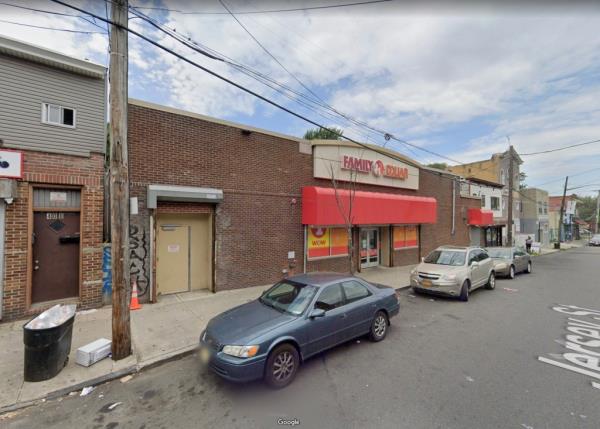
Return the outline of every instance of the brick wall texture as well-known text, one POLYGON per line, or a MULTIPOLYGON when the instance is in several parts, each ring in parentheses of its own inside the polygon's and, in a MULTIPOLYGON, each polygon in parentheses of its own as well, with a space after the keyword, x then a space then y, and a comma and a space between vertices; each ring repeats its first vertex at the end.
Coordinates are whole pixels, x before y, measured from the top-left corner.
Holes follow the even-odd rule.
POLYGON ((28 264, 29 233, 28 228, 30 188, 34 185, 42 187, 46 185, 62 185, 75 186, 81 189, 81 213, 83 217, 83 228, 81 232, 81 277, 80 294, 76 299, 79 308, 83 309, 101 306, 102 270, 103 174, 103 154, 93 154, 90 158, 29 151, 24 151, 24 178, 18 181, 18 195, 11 204, 6 206, 5 245, 5 267, 2 308, 2 320, 6 321, 24 317, 29 317, 47 308, 44 304, 31 307, 27 301, 28 271, 32 269, 28 264))
MULTIPOLYGON (((303 186, 331 187, 331 181, 313 178, 312 155, 299 152, 299 142, 283 138, 254 132, 244 134, 241 129, 188 116, 137 105, 129 104, 128 133, 131 196, 137 196, 139 201, 139 215, 132 216, 131 223, 135 225, 136 233, 148 236, 150 212, 146 207, 147 184, 155 184, 205 187, 223 189, 224 200, 216 205, 181 203, 159 203, 158 212, 202 213, 211 210, 214 216, 215 242, 215 291, 269 284, 281 278, 285 269, 291 274, 303 272, 304 231, 301 222, 301 190, 303 186), (294 251, 296 260, 288 261, 288 251, 294 251)), ((420 226, 420 248, 395 251, 393 255, 393 265, 404 265, 418 262, 420 257, 441 244, 467 245, 469 241, 466 213, 468 207, 479 207, 479 201, 461 198, 456 191, 456 210, 455 233, 451 234, 452 218, 452 181, 435 173, 421 170, 419 191, 358 184, 358 190, 434 197, 437 201, 437 224, 420 226)), ((307 261, 307 271, 325 270, 348 271, 347 257, 307 261)), ((143 266, 151 267, 149 248, 142 252, 148 259, 143 266)), ((146 277, 152 276, 151 269, 147 267, 146 277)), ((358 250, 354 256, 356 266, 358 250)), ((354 231, 356 240, 359 232, 354 231)))

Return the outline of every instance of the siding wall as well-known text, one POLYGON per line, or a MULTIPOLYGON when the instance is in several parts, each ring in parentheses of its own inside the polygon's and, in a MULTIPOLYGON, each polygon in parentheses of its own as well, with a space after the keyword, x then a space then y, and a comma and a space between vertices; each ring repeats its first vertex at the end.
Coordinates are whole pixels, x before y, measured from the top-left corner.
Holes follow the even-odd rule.
POLYGON ((104 153, 105 147, 106 98, 105 80, 87 77, 4 55, 0 55, 0 138, 6 147, 83 156, 89 156, 91 152, 104 153), (41 123, 42 103, 50 103, 76 109, 76 125, 74 129, 41 123))

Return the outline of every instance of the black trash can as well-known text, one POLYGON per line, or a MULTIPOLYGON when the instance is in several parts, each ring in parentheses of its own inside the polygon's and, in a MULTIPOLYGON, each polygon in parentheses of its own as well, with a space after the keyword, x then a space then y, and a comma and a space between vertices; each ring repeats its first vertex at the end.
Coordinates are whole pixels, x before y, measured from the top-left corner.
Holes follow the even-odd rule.
POLYGON ((25 348, 24 359, 24 380, 31 382, 47 380, 55 376, 66 366, 71 347, 72 331, 75 315, 72 316, 59 326, 42 329, 33 329, 27 328, 27 323, 23 327, 23 339, 25 348))

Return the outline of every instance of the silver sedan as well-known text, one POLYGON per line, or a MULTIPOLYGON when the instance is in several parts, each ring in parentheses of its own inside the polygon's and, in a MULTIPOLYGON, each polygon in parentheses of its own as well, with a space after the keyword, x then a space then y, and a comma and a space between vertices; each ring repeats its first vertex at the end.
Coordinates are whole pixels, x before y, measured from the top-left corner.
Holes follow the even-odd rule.
POLYGON ((532 272, 532 263, 530 255, 521 247, 491 247, 486 249, 488 254, 492 259, 494 263, 494 270, 497 276, 505 276, 511 279, 514 279, 516 274, 521 272, 530 273, 532 272))

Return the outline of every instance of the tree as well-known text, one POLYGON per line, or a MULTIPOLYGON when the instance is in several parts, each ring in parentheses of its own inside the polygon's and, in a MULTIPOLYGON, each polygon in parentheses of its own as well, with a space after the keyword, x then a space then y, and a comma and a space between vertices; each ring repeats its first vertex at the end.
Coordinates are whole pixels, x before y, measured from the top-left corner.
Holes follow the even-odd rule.
POLYGON ((342 128, 330 127, 327 129, 323 128, 319 128, 311 129, 307 130, 304 135, 303 138, 307 140, 321 139, 326 140, 340 140, 341 138, 340 136, 343 132, 342 128))
POLYGON ((353 211, 354 201, 356 190, 357 177, 358 169, 353 169, 349 170, 350 180, 343 185, 336 179, 333 163, 329 164, 332 185, 334 189, 335 198, 339 213, 343 216, 348 238, 347 242, 349 271, 354 276, 354 266, 353 262, 354 248, 354 243, 352 231, 354 220, 353 211))
POLYGON ((596 204, 597 198, 590 196, 581 196, 573 195, 577 200, 577 210, 579 218, 584 220, 593 224, 595 220, 596 212, 596 204))
POLYGON ((443 162, 437 162, 433 163, 427 164, 428 167, 435 168, 441 170, 447 170, 448 166, 448 164, 443 162))

